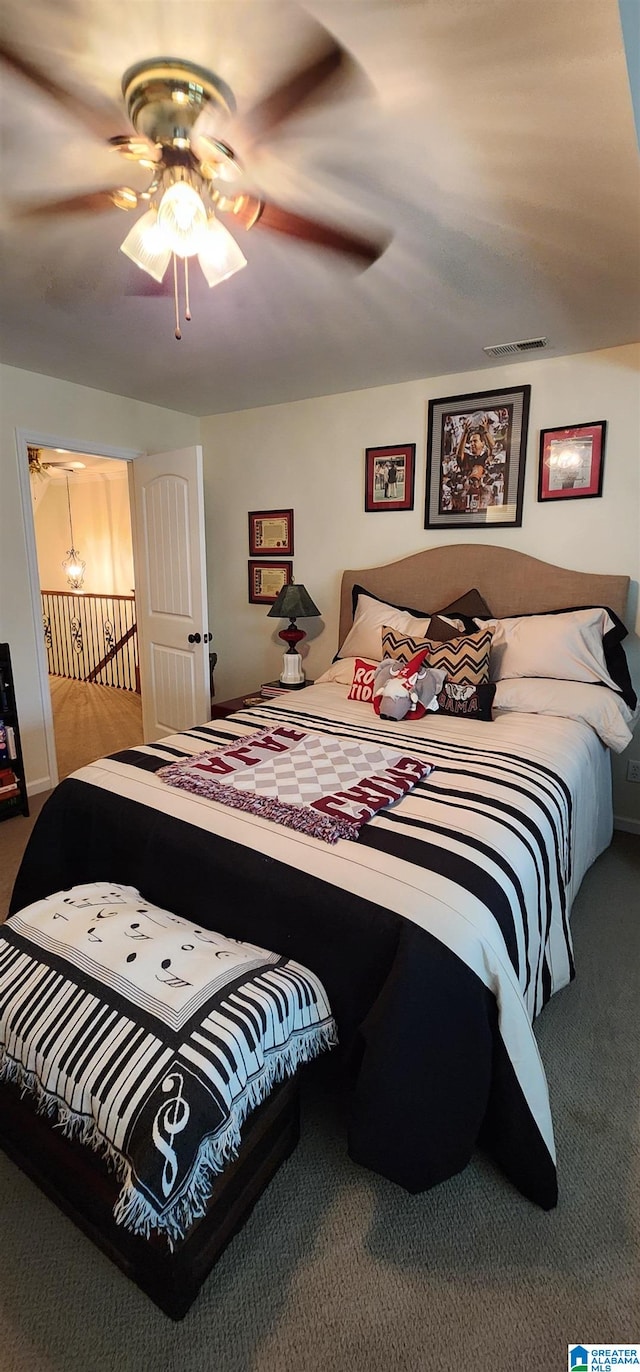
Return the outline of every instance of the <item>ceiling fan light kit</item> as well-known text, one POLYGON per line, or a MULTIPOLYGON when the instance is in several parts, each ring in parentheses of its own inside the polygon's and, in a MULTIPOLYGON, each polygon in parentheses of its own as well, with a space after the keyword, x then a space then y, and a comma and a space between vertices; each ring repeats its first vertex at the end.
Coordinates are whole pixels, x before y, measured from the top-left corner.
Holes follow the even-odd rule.
POLYGON ((212 103, 222 115, 227 117, 235 113, 236 103, 230 88, 218 77, 204 68, 192 63, 174 59, 157 58, 137 63, 125 72, 122 82, 122 91, 129 116, 136 132, 154 143, 171 144, 175 138, 190 138, 196 120, 206 107, 212 103))
POLYGON ((213 214, 209 220, 198 253, 198 260, 206 280, 210 287, 223 281, 246 265, 246 259, 235 239, 218 219, 213 214))
POLYGON ((121 245, 121 250, 138 266, 158 282, 162 281, 172 256, 174 261, 174 295, 176 315, 175 338, 181 339, 178 288, 177 258, 184 259, 185 318, 190 321, 188 259, 196 256, 208 286, 213 288, 246 265, 246 259, 235 239, 216 217, 212 205, 208 211, 204 199, 205 187, 200 192, 181 168, 170 173, 167 188, 163 190, 157 206, 148 210, 137 220, 121 245))
POLYGON ((136 209, 140 198, 137 193, 128 187, 118 187, 112 194, 112 198, 114 205, 118 208, 130 211, 136 209))
MULTIPOLYGON (((128 114, 140 139, 112 140, 119 151, 154 169, 154 181, 143 196, 154 202, 127 235, 120 249, 138 266, 160 283, 173 256, 174 266, 175 337, 181 339, 177 257, 184 261, 185 318, 190 321, 188 258, 197 257, 209 288, 218 284, 246 265, 246 258, 228 230, 217 220, 214 207, 219 197, 215 182, 220 178, 226 186, 239 175, 240 167, 231 148, 216 139, 202 136, 203 160, 192 149, 193 140, 198 147, 196 122, 212 103, 217 114, 228 117, 236 107, 231 90, 215 76, 196 65, 167 59, 137 64, 125 73, 122 86, 128 114), (154 156, 150 157, 148 142, 153 146, 154 156)), ((126 187, 114 193, 114 203, 121 208, 130 208, 126 187)))
POLYGON ((160 283, 163 279, 171 258, 171 250, 167 245, 157 222, 157 212, 154 208, 145 212, 140 219, 136 221, 121 245, 121 250, 139 267, 160 283))
MULTIPOLYGON (((0 40, 0 60, 67 110, 75 111, 116 153, 152 172, 151 180, 142 192, 127 186, 87 192, 63 200, 23 207, 23 215, 37 219, 55 213, 87 213, 118 208, 129 212, 144 207, 144 212, 122 242, 122 252, 159 284, 172 260, 177 339, 181 338, 178 287, 178 259, 184 262, 185 319, 190 319, 188 261, 197 257, 209 287, 219 284, 247 264, 243 252, 218 215, 229 215, 240 229, 250 231, 254 226, 349 256, 367 267, 377 260, 388 243, 322 223, 271 204, 241 187, 242 165, 233 148, 219 137, 221 126, 236 113, 236 103, 232 91, 218 75, 186 60, 158 57, 137 63, 125 72, 121 88, 133 132, 110 135, 104 110, 71 93, 7 42, 0 40)), ((324 31, 320 51, 308 64, 284 80, 243 116, 242 127, 251 144, 270 134, 304 106, 336 74, 350 67, 346 52, 324 31)))
POLYGON ((170 250, 178 256, 184 258, 194 255, 198 252, 207 224, 207 212, 201 196, 186 180, 176 180, 164 192, 158 205, 157 226, 170 250))

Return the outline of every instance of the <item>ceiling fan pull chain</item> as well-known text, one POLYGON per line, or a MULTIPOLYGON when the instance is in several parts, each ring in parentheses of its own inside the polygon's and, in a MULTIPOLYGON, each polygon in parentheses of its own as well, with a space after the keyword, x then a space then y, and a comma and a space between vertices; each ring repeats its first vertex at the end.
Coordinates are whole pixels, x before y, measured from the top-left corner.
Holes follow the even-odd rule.
POLYGON ((180 340, 182 336, 180 328, 179 306, 178 287, 177 260, 176 254, 174 252, 173 257, 174 296, 176 325, 175 328, 175 339, 180 340))
POLYGON ((184 257, 185 284, 185 318, 187 321, 191 321, 190 303, 189 296, 189 274, 188 257, 184 257))

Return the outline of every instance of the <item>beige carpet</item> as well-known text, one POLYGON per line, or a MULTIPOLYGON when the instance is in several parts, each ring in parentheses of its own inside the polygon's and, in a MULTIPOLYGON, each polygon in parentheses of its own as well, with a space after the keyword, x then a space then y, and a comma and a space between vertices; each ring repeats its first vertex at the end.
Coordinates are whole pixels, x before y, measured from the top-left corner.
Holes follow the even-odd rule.
POLYGON ((60 779, 99 757, 143 742, 141 698, 135 693, 97 684, 89 684, 51 675, 49 679, 52 703, 57 757, 60 779))
POLYGON ((538 1037, 549 1080, 558 1151, 561 1198, 557 1210, 546 1215, 521 1198, 481 1156, 458 1176, 427 1194, 414 1197, 351 1163, 345 1153, 342 1102, 325 1076, 306 1079, 302 1142, 270 1185, 246 1227, 232 1242, 183 1324, 173 1325, 0 1153, 0 1372, 432 1372, 461 1372, 564 1372, 568 1342, 632 1342, 638 1338, 640 1196, 639 1095, 640 839, 617 833, 611 848, 587 874, 573 913, 578 980, 554 999, 539 1020, 538 1037))
MULTIPOLYGON (((128 691, 49 676, 59 776, 61 780, 75 770, 102 756, 143 742, 141 697, 128 691)), ((30 818, 15 816, 0 824, 0 921, 5 918, 18 863, 32 826, 33 819, 39 812, 46 798, 44 793, 29 799, 30 818)))

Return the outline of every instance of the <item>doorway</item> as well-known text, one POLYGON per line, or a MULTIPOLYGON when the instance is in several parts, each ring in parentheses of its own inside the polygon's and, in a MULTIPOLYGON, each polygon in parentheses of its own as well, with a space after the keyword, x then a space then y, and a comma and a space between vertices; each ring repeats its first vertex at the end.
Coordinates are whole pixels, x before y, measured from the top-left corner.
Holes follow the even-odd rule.
MULTIPOLYGON (((97 456, 126 462, 137 591, 136 613, 141 647, 140 664, 143 739, 147 742, 210 720, 211 692, 206 567, 203 457, 200 445, 152 454, 100 445, 97 456)), ((66 460, 97 452, 90 446, 28 430, 15 431, 39 691, 48 771, 28 793, 54 788, 58 778, 47 656, 42 628, 42 605, 28 462, 28 447, 51 449, 66 460)))
POLYGON ((27 450, 38 584, 56 767, 59 780, 97 758, 143 742, 128 464, 127 460, 56 447, 28 444, 27 450))

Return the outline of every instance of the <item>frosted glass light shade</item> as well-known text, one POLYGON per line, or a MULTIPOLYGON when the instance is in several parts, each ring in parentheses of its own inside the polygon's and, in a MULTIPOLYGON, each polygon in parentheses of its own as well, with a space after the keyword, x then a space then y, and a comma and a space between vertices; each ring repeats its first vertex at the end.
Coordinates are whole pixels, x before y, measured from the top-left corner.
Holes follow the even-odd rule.
POLYGON ((246 265, 246 259, 235 239, 213 214, 208 222, 204 239, 198 252, 198 259, 207 283, 211 287, 221 282, 246 265))
POLYGON ((171 257, 171 250, 157 222, 157 212, 151 208, 137 220, 121 245, 121 250, 138 266, 158 282, 162 281, 171 257))
POLYGON ((162 232, 164 240, 172 252, 183 258, 194 255, 199 251, 207 226, 207 213, 201 197, 193 187, 185 182, 175 182, 163 194, 158 210, 158 225, 162 232))

